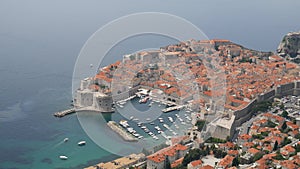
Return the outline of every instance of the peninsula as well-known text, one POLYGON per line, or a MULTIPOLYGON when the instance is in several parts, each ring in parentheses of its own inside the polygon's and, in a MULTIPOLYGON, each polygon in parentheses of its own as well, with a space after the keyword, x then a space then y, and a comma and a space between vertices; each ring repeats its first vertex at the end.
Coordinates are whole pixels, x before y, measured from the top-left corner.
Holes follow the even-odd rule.
POLYGON ((74 100, 74 104, 77 109, 91 110, 102 112, 113 112, 116 104, 135 95, 141 88, 149 90, 152 99, 169 104, 186 107, 192 110, 193 123, 202 119, 208 120, 210 126, 207 131, 203 131, 202 137, 207 135, 223 139, 233 136, 234 130, 237 126, 250 119, 252 115, 251 111, 257 103, 269 100, 275 97, 279 97, 291 94, 299 95, 300 91, 300 78, 299 74, 300 70, 298 65, 288 61, 274 53, 251 50, 227 40, 213 39, 215 40, 190 40, 151 51, 144 51, 124 56, 122 61, 118 61, 100 69, 95 77, 89 77, 81 81, 80 87, 76 92, 76 96, 74 100), (215 118, 209 119, 210 115, 215 118))

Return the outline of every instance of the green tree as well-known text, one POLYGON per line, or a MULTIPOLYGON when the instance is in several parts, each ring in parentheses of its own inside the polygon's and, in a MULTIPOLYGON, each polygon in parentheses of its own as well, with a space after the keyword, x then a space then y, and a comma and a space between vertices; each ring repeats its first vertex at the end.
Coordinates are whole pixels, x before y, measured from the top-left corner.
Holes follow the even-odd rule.
POLYGON ((254 162, 260 159, 261 157, 262 159, 263 154, 261 153, 256 153, 253 158, 253 162, 254 162))
POLYGON ((199 120, 198 122, 197 120, 196 126, 198 127, 198 131, 200 131, 204 128, 206 121, 204 120, 199 120))
POLYGON ((217 158, 221 158, 225 157, 227 153, 222 151, 223 150, 217 149, 214 151, 214 156, 217 158))
POLYGON ((189 151, 184 157, 182 164, 184 166, 188 166, 186 165, 192 161, 200 159, 201 154, 201 150, 199 149, 193 149, 189 151))
POLYGON ((239 161, 238 157, 235 157, 232 162, 232 165, 235 166, 239 166, 239 161))
POLYGON ((282 117, 287 118, 288 116, 288 112, 284 110, 281 115, 282 117))
POLYGON ((285 146, 286 145, 291 143, 292 141, 286 137, 285 137, 282 143, 281 142, 281 147, 285 146))
POLYGON ((165 169, 171 169, 171 164, 167 155, 165 158, 165 169))
POLYGON ((278 148, 278 144, 277 139, 274 144, 273 152, 274 150, 275 152, 278 148))
POLYGON ((283 130, 287 129, 287 125, 285 120, 284 123, 282 125, 281 129, 283 130))
POLYGON ((280 106, 280 109, 283 110, 285 106, 284 106, 283 102, 280 106))

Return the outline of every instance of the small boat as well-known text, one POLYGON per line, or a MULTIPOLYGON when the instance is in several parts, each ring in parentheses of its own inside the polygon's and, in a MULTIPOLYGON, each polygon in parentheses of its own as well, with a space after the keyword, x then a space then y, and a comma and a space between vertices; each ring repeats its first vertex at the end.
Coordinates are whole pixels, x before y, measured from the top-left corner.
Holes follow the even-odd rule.
POLYGON ((154 135, 155 137, 154 133, 150 132, 148 134, 153 137, 154 135))
POLYGON ((132 116, 131 115, 130 120, 133 120, 134 116, 132 116))
POLYGON ((172 117, 168 117, 169 121, 173 123, 174 122, 172 117))
POLYGON ((160 131, 161 130, 159 126, 155 126, 154 128, 158 131, 160 131))
POLYGON ((153 139, 158 140, 159 138, 157 136, 153 136, 153 139))
POLYGON ((66 138, 62 141, 66 142, 70 139, 66 138))
POLYGON ((79 143, 78 141, 78 146, 84 146, 86 143, 86 141, 80 141, 79 143))
POLYGON ((139 126, 137 127, 141 127, 142 125, 142 123, 140 122, 136 124, 139 126))
POLYGON ((141 136, 137 133, 134 133, 132 134, 136 137, 137 137, 141 136))
POLYGON ((152 122, 149 124, 153 125, 156 123, 152 122))
POLYGON ((69 158, 66 156, 62 155, 58 157, 62 160, 67 160, 69 158))
POLYGON ((151 119, 149 118, 145 119, 148 121, 151 121, 151 119))
POLYGON ((167 124, 163 124, 164 127, 168 129, 169 129, 169 126, 167 124))
POLYGON ((162 123, 165 121, 162 119, 159 120, 161 124, 162 123))
POLYGON ((140 99, 139 102, 140 103, 146 103, 148 101, 149 97, 145 97, 145 98, 140 99))
POLYGON ((122 120, 118 123, 121 125, 125 128, 129 127, 129 125, 127 121, 126 120, 122 120))

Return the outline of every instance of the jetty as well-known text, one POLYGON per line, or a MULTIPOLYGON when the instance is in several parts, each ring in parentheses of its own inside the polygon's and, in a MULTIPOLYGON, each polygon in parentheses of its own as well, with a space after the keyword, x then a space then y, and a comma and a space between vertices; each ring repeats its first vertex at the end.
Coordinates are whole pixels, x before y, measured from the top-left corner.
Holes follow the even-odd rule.
POLYGON ((75 109, 76 108, 72 108, 62 111, 54 113, 55 118, 56 117, 59 117, 60 118, 65 116, 76 112, 75 109))
POLYGON ((114 121, 109 121, 107 124, 111 129, 117 133, 126 141, 132 142, 137 141, 138 141, 138 139, 134 137, 134 136, 129 133, 117 123, 114 121))
POLYGON ((179 106, 174 106, 163 109, 162 112, 166 113, 171 111, 178 110, 184 107, 183 105, 177 105, 179 106))

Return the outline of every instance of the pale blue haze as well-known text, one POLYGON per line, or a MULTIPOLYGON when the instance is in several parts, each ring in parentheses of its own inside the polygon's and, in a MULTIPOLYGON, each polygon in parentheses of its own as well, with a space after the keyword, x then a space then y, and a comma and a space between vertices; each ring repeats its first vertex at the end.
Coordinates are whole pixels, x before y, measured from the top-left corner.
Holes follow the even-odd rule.
MULTIPOLYGON (((186 1, 168 0, 164 1, 158 0, 146 1, 136 0, 104 1, 92 0, 88 1, 60 0, 29 0, 25 1, 9 0, 0 0, 0 124, 0 168, 46 168, 81 168, 90 164, 111 159, 115 156, 93 144, 81 128, 75 114, 58 120, 52 116, 53 112, 67 108, 70 104, 73 67, 80 50, 87 39, 98 29, 105 24, 124 15, 139 12, 165 12, 185 18, 200 28, 210 38, 216 38, 229 39, 250 48, 267 51, 275 51, 283 35, 288 32, 300 30, 300 17, 299 13, 300 1, 294 0, 255 0, 251 1, 231 0, 210 0, 204 1, 196 0, 186 1), (61 161, 56 157, 63 153, 67 153, 71 158, 67 161, 61 161), (77 148, 76 142, 82 139, 87 140, 88 144, 84 147, 77 148), (71 141, 65 145, 61 142, 66 135, 71 141)), ((105 60, 105 63, 113 62, 123 54, 133 52, 147 46, 151 48, 175 42, 170 39, 161 39, 157 41, 156 37, 146 37, 146 39, 134 40, 119 45, 116 50, 111 52, 105 60)))

